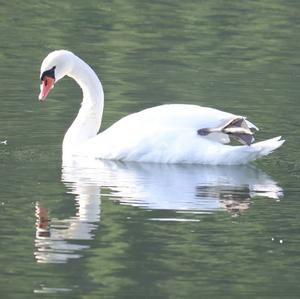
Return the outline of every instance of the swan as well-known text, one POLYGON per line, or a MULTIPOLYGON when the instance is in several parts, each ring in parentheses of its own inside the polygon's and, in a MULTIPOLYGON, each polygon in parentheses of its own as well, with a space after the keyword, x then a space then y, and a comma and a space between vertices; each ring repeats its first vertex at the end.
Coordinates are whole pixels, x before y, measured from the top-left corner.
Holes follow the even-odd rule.
POLYGON ((81 107, 76 118, 64 136, 62 154, 63 164, 68 164, 81 158, 104 159, 143 162, 207 164, 214 165, 224 165, 245 164, 258 158, 267 155, 284 143, 280 136, 253 144, 254 139, 253 134, 258 128, 244 117, 212 108, 186 104, 174 104, 162 105, 143 110, 129 115, 121 119, 104 131, 98 134, 100 128, 104 105, 104 95, 102 86, 98 77, 91 67, 80 58, 68 50, 57 50, 48 54, 41 64, 40 78, 41 82, 39 99, 42 103, 56 83, 65 76, 73 78, 82 89, 83 97, 81 107), (229 145, 230 137, 242 143, 242 145, 229 145))

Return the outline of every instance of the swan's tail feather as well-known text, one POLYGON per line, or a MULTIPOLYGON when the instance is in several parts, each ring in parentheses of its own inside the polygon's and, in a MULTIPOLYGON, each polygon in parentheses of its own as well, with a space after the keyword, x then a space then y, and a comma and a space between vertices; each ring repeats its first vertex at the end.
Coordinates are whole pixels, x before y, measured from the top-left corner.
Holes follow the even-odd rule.
POLYGON ((281 136, 279 136, 274 138, 259 142, 249 145, 251 146, 244 145, 246 146, 231 147, 234 148, 232 153, 228 156, 227 163, 230 164, 245 164, 249 162, 253 161, 263 156, 265 156, 269 154, 281 146, 285 141, 286 140, 281 140, 281 136))
POLYGON ((281 139, 281 135, 277 137, 263 141, 256 143, 252 144, 251 147, 255 149, 255 151, 259 153, 259 156, 264 156, 269 154, 281 146, 281 145, 286 141, 281 139))

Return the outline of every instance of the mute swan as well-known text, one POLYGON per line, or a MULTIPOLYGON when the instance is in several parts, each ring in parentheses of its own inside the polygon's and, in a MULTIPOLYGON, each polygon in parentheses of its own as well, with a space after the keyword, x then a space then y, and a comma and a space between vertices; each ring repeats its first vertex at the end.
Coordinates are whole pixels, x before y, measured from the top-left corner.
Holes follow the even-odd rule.
POLYGON ((144 162, 173 163, 191 163, 221 165, 245 164, 262 156, 267 155, 282 145, 284 141, 279 137, 252 144, 254 140, 251 129, 258 130, 256 126, 243 117, 211 108, 203 107, 194 105, 180 104, 163 105, 151 108, 126 116, 101 133, 97 135, 100 128, 104 103, 104 95, 101 83, 94 71, 82 60, 70 51, 58 50, 50 53, 42 62, 40 75, 41 81, 41 91, 38 99, 43 103, 54 84, 66 75, 74 79, 79 85, 83 92, 83 101, 77 117, 66 133, 63 142, 63 163, 82 158, 90 158, 120 160, 144 162), (227 145, 230 140, 229 136, 245 144, 238 146, 227 145))

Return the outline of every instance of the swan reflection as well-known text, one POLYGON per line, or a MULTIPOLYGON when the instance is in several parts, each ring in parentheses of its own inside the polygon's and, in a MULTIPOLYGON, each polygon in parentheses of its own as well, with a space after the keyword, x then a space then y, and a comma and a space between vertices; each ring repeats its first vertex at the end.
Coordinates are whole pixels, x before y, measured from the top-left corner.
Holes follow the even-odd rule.
POLYGON ((283 191, 277 183, 266 174, 251 166, 222 166, 176 165, 129 163, 99 160, 83 167, 79 165, 63 167, 62 180, 69 192, 75 196, 76 214, 72 217, 60 220, 50 217, 46 208, 39 203, 36 204, 36 250, 35 254, 37 262, 54 263, 63 263, 72 258, 79 258, 81 249, 89 247, 88 242, 83 242, 78 240, 92 240, 96 229, 100 223, 101 201, 101 196, 116 200, 123 204, 151 210, 173 210, 178 212, 178 221, 183 213, 212 213, 223 210, 235 215, 239 214, 248 209, 251 203, 251 197, 262 196, 274 199, 278 199, 283 195, 283 191))

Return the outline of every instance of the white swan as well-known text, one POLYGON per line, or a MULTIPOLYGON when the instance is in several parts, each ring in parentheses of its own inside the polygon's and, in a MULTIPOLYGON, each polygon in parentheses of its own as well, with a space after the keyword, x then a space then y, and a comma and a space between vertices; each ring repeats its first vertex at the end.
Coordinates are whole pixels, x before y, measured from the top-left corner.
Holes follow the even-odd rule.
POLYGON ((83 101, 77 117, 65 135, 63 142, 63 163, 68 163, 82 157, 145 162, 172 163, 225 164, 229 165, 236 164, 244 164, 270 153, 285 142, 278 137, 252 144, 253 140, 253 133, 250 129, 258 129, 243 117, 210 108, 193 105, 176 104, 159 106, 151 108, 126 116, 101 133, 97 135, 100 128, 104 103, 104 96, 102 86, 95 72, 82 60, 71 52, 64 50, 59 50, 50 53, 44 60, 41 66, 41 91, 38 99, 43 102, 56 82, 66 75, 74 79, 83 90, 83 101), (225 145, 230 141, 229 136, 245 144, 238 146, 225 145))

